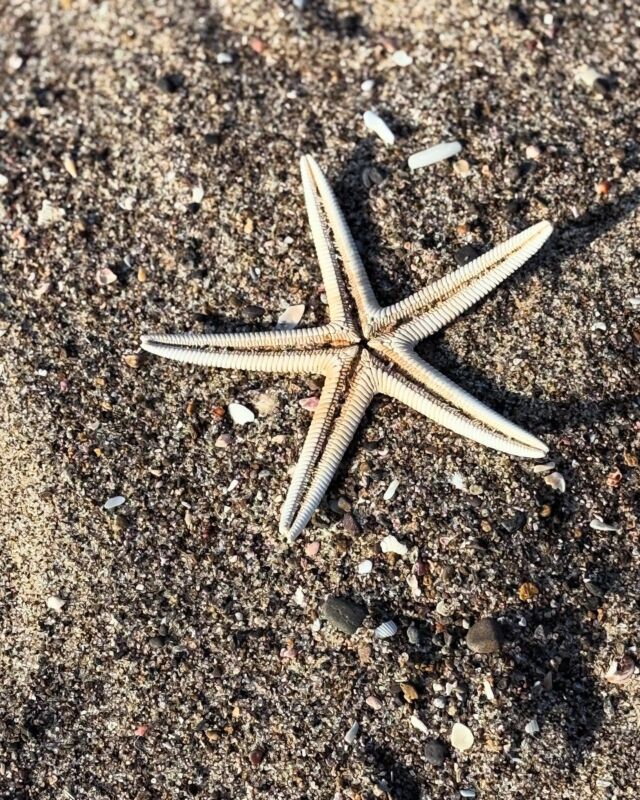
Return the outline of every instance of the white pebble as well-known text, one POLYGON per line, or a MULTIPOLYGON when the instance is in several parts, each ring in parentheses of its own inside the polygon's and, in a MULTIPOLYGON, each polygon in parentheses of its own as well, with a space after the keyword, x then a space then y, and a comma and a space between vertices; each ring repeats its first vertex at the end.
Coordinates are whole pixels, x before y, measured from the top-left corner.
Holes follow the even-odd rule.
POLYGON ((606 331, 607 329, 606 324, 601 321, 597 321, 592 324, 591 329, 592 330, 606 331))
POLYGON ((359 575, 367 575, 371 573, 373 567, 373 563, 370 559, 366 559, 359 563, 357 567, 357 571, 359 575))
POLYGON ((555 490, 564 493, 566 488, 566 484, 565 480, 563 476, 560 472, 554 472, 549 475, 545 476, 544 479, 545 483, 550 486, 555 490))
POLYGON ((216 60, 219 65, 224 65, 232 63, 233 59, 231 54, 225 52, 217 53, 216 60))
POLYGON ((387 621, 378 626, 375 630, 374 633, 375 638, 383 639, 392 637, 396 634, 398 629, 396 623, 392 621, 387 621))
POLYGON ((345 742, 349 745, 352 745, 355 740, 357 735, 359 731, 359 723, 355 722, 351 727, 344 737, 345 742))
POLYGON ((585 64, 581 64, 576 70, 574 74, 574 79, 578 82, 580 82, 591 89, 598 79, 603 79, 607 77, 594 68, 585 64))
POLYGON ((380 548, 383 553, 387 553, 392 552, 404 557, 407 554, 408 550, 407 546, 399 541, 394 535, 388 535, 382 539, 380 543, 380 548))
POLYGON ((392 59, 395 64, 400 67, 405 67, 410 66, 413 62, 413 58, 403 50, 396 50, 392 55, 392 59))
POLYGON ((461 491, 466 491, 466 480, 464 476, 459 472, 455 472, 447 477, 448 482, 455 488, 461 491))
POLYGON ((463 752, 471 748, 474 743, 474 738, 473 734, 469 728, 463 724, 456 722, 453 726, 451 733, 450 740, 453 747, 458 751, 463 752))
POLYGON ((483 681, 483 687, 486 698, 490 701, 492 701, 496 698, 492 687, 489 681, 485 678, 483 681))
POLYGON ((540 729, 537 720, 534 718, 527 723, 524 730, 528 734, 533 736, 538 733, 540 729))
POLYGON ((306 603, 302 587, 298 587, 295 592, 293 597, 295 604, 301 607, 305 607, 306 603))
POLYGON ((6 62, 7 66, 10 71, 15 72, 20 69, 24 62, 22 58, 17 54, 13 54, 8 57, 6 62))
POLYGON ((49 609, 58 612, 62 609, 66 601, 61 598, 57 596, 49 596, 46 601, 46 604, 49 609))
POLYGON ((417 730, 425 734, 429 735, 429 729, 421 719, 414 713, 410 718, 410 724, 417 730))
POLYGON ((544 464, 538 464, 534 465, 533 470, 536 473, 548 472, 555 469, 555 462, 548 462, 544 464))
POLYGON ((386 501, 393 498, 396 492, 399 485, 399 481, 395 479, 390 483, 382 498, 386 501))
POLYGON ((619 528, 615 526, 605 522, 601 519, 595 518, 589 523, 589 527, 597 531, 616 532, 616 533, 621 532, 619 528))
POLYGON ((365 127, 378 135, 381 140, 386 144, 393 145, 395 141, 395 137, 392 131, 380 116, 374 112, 369 110, 363 116, 365 127))
POLYGON ((373 695, 369 695, 365 700, 366 704, 374 710, 379 710, 382 706, 382 702, 377 697, 373 695))
POLYGON ((476 793, 474 789, 470 788, 467 788, 459 790, 459 793, 462 798, 467 798, 471 799, 476 797, 476 793))
POLYGON ((192 203, 199 204, 201 203, 204 197, 204 190, 202 186, 198 185, 193 188, 192 193, 192 197, 191 199, 192 203))
POLYGON ((255 415, 253 411, 240 403, 233 403, 233 402, 228 405, 228 410, 232 420, 235 424, 242 425, 249 424, 255 420, 255 415))
POLYGON ((295 329, 301 321, 304 315, 305 309, 305 304, 296 304, 288 307, 278 318, 276 326, 276 330, 288 330, 295 329))
POLYGON ((415 153, 410 156, 408 160, 408 165, 411 170, 415 170, 421 168, 434 164, 457 155, 462 151, 462 145, 457 141, 438 144, 432 147, 415 153))
POLYGON ((361 92, 368 93, 372 91, 375 85, 375 81, 371 79, 367 79, 361 83, 361 92))
POLYGON ((110 268, 104 267, 100 268, 96 271, 96 281, 99 286, 106 286, 111 284, 117 281, 117 276, 110 268))
POLYGON ((125 503, 125 498, 122 496, 114 496, 106 500, 103 507, 106 510, 110 510, 119 507, 125 503))
POLYGON ((37 223, 40 226, 46 226, 57 223, 64 218, 66 213, 63 208, 55 206, 47 200, 44 200, 38 214, 37 223))
POLYGON ((9 181, 9 180, 4 174, 0 173, 0 190, 3 190, 8 185, 9 181))

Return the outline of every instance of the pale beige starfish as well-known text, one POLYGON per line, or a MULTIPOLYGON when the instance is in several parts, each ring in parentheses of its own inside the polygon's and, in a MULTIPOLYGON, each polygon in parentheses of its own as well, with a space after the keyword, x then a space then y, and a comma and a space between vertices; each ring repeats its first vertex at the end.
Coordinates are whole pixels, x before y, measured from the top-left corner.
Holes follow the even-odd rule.
POLYGON ((324 283, 329 313, 329 323, 311 328, 228 334, 161 334, 142 337, 142 347, 150 353, 183 362, 216 368, 324 375, 324 385, 282 509, 279 529, 293 541, 303 532, 326 491, 373 397, 379 393, 395 398, 445 428, 487 446, 519 457, 538 458, 547 454, 546 444, 490 409, 448 379, 415 353, 414 346, 455 319, 521 266, 543 245, 553 229, 548 222, 539 222, 485 254, 395 304, 380 308, 346 223, 325 175, 311 156, 301 158, 301 172, 308 217, 324 283))

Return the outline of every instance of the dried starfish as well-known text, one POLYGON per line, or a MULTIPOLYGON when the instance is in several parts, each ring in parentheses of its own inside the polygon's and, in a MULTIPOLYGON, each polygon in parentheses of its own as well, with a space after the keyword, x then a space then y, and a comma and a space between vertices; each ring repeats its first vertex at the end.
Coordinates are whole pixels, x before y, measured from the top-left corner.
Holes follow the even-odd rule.
POLYGON ((391 306, 380 308, 349 230, 326 177, 312 156, 303 156, 300 163, 307 212, 327 298, 330 322, 312 328, 228 334, 161 334, 142 337, 142 349, 159 356, 208 367, 269 372, 324 375, 324 385, 282 509, 280 529, 292 542, 304 530, 326 491, 374 395, 381 393, 396 399, 445 428, 480 443, 515 456, 541 459, 547 452, 546 444, 496 413, 449 380, 415 353, 414 346, 455 319, 521 266, 541 247, 553 229, 548 222, 539 222, 476 259, 391 306))

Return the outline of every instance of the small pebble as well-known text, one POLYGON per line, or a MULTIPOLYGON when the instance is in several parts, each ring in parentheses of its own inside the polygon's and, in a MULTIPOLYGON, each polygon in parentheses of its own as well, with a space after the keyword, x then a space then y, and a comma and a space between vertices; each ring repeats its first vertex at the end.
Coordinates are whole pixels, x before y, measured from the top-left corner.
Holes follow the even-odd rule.
POLYGON ((106 286, 111 284, 117 281, 117 275, 109 268, 104 267, 100 268, 96 272, 96 281, 99 286, 106 286))
POLYGON ((459 176, 464 177, 470 174, 471 169, 470 165, 468 161, 464 159, 460 159, 454 163, 453 168, 454 172, 459 176))
POLYGON ((399 684, 401 690, 405 700, 408 703, 412 703, 416 701, 419 697, 418 692, 414 686, 410 683, 404 682, 399 684))
POLYGON ((214 444, 215 447, 219 449, 226 449, 232 444, 233 440, 232 436, 228 434, 222 434, 218 436, 214 444))
POLYGON ((539 594, 539 590, 537 586, 532 582, 528 581, 523 583, 522 583, 518 590, 518 593, 520 600, 525 601, 531 600, 539 594))
POLYGON ((413 62, 413 58, 403 50, 396 50, 391 57, 396 66, 403 67, 410 66, 413 62))
POLYGON ((426 761, 431 765, 440 767, 444 764, 447 754, 447 749, 444 743, 437 739, 432 739, 426 743, 424 752, 426 761))
POLYGON ((451 737, 451 745, 458 751, 463 752, 470 749, 474 743, 474 736, 470 729, 462 723, 457 722, 452 726, 451 737))
POLYGON ((251 751, 249 755, 249 760, 251 764, 254 768, 260 765, 264 759, 266 753, 263 748, 258 747, 251 751))
POLYGON ((108 499, 107 499, 103 506, 104 510, 111 510, 120 506, 125 503, 125 498, 122 496, 114 496, 108 499))
POLYGON ((375 81, 371 79, 367 79, 361 83, 361 91, 364 93, 368 93, 372 91, 375 85, 375 81))
POLYGON ((416 645, 419 643, 419 632, 416 626, 412 623, 409 627, 407 631, 407 638, 411 644, 416 645))
POLYGON ((466 637, 466 643, 470 650, 476 653, 483 654, 488 654, 498 652, 502 647, 504 640, 504 633, 500 624, 494 618, 486 617, 479 620, 471 626, 466 637))
POLYGON ((47 226, 61 221, 65 217, 66 213, 63 208, 55 206, 47 200, 43 200, 37 219, 37 224, 40 226, 47 226))
POLYGON ((470 788, 464 788, 466 789, 461 789, 460 788, 459 793, 462 798, 466 798, 471 799, 476 797, 476 792, 474 789, 470 788))
POLYGON ((540 729, 537 720, 534 718, 527 723, 524 729, 526 733, 533 736, 538 733, 540 729))
POLYGON ((309 557, 314 557, 318 554, 320 547, 320 542, 316 541, 305 544, 305 554, 309 557))
POLYGON ((373 567, 373 563, 370 559, 366 559, 359 563, 357 567, 357 571, 359 575, 367 575, 371 573, 373 567))
POLYGON ((362 624, 366 616, 367 612, 365 608, 347 599, 334 596, 329 596, 325 602, 322 611, 324 618, 335 628, 348 635, 353 635, 362 624))
POLYGON ((65 605, 66 601, 61 598, 57 596, 49 596, 46 601, 47 608, 54 611, 59 612, 65 605))
POLYGON ((413 713, 409 720, 411 725, 417 730, 425 734, 429 734, 429 729, 421 719, 414 713, 413 713))
POLYGON ((233 60, 233 56, 226 52, 222 52, 217 54, 216 61, 218 65, 226 65, 231 64, 233 60))
POLYGON ((124 354, 122 357, 123 363, 127 366, 133 369, 139 368, 141 362, 141 358, 140 354, 137 353, 133 354, 124 354))
POLYGON ((228 411, 231 418, 234 423, 242 426, 250 423, 254 421, 256 417, 253 411, 240 403, 233 403, 233 402, 228 405, 228 411))
POLYGON ((377 697, 373 695, 369 695, 365 700, 366 704, 374 710, 379 710, 382 706, 382 702, 377 697))
POLYGON ((538 160, 541 155, 541 151, 537 146, 533 145, 528 145, 525 151, 525 157, 530 160, 538 160))

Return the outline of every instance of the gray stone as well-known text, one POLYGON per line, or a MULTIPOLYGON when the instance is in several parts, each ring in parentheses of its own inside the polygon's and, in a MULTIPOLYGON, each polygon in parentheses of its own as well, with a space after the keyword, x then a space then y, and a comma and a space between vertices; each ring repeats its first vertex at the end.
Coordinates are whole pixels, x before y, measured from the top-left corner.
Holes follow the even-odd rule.
POLYGON ((323 615, 332 626, 345 633, 351 635, 355 633, 365 619, 367 612, 365 608, 347 599, 333 596, 329 596, 325 602, 322 613, 323 615))
POLYGON ((488 617, 479 620, 471 626, 467 634, 466 641, 468 647, 474 652, 482 654, 487 654, 497 652, 501 649, 504 639, 503 629, 497 621, 492 618, 488 617))
POLYGON ((428 741, 425 746, 425 758, 428 763, 437 766, 442 766, 447 756, 447 748, 440 740, 434 739, 428 741))

